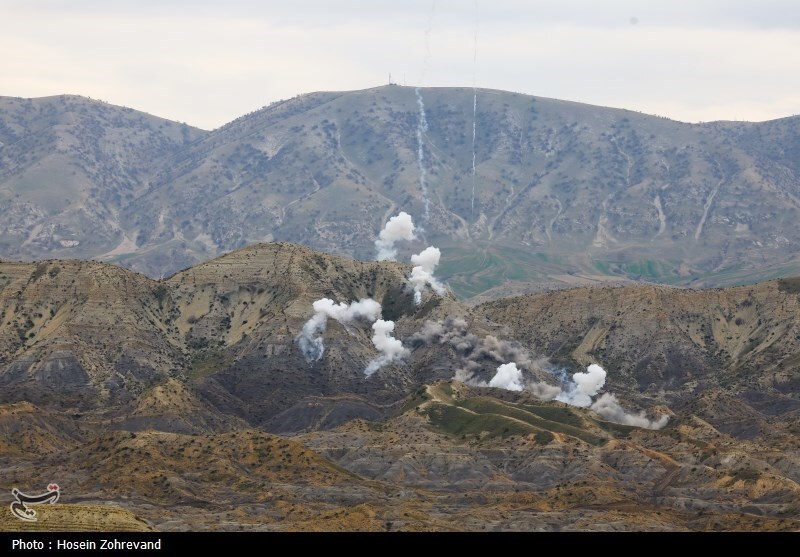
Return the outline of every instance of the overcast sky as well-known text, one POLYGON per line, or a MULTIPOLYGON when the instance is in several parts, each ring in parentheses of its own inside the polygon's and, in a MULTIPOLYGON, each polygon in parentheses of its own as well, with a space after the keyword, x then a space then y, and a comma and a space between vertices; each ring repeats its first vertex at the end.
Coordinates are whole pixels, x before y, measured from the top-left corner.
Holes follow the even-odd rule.
POLYGON ((393 82, 424 86, 477 86, 635 110, 693 122, 720 119, 761 121, 800 113, 800 12, 795 1, 679 0, 574 0, 431 0, 363 1, 283 0, 279 2, 246 0, 0 0, 0 95, 30 97, 70 93, 84 95, 210 129, 272 102, 312 91, 363 89, 387 83, 391 72, 393 82))

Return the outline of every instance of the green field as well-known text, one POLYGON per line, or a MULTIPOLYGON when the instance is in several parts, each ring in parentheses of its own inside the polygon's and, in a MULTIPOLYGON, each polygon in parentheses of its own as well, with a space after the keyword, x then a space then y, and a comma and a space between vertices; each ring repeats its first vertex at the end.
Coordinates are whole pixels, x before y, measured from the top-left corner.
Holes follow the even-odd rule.
POLYGON ((532 251, 524 246, 490 243, 454 244, 442 239, 441 244, 435 244, 442 249, 443 257, 436 273, 460 299, 468 299, 496 287, 510 283, 547 283, 562 282, 565 275, 579 276, 584 275, 596 280, 604 276, 610 281, 626 280, 686 287, 722 287, 743 285, 800 274, 800 261, 794 261, 771 267, 747 268, 738 263, 712 272, 697 272, 683 276, 678 273, 681 260, 649 258, 617 260, 588 257, 587 253, 580 256, 571 256, 532 251))
MULTIPOLYGON (((462 439, 473 438, 502 438, 514 435, 525 435, 534 434, 538 443, 549 443, 555 433, 567 435, 596 446, 603 445, 607 440, 606 436, 598 435, 595 425, 614 436, 619 435, 626 436, 632 428, 611 424, 611 428, 605 422, 583 417, 575 410, 558 406, 538 405, 510 403, 486 396, 479 396, 463 399, 452 400, 452 404, 448 402, 432 402, 423 410, 429 419, 430 426, 434 429, 462 439)), ((403 409, 410 410, 426 400, 418 394, 403 409)), ((442 387, 449 387, 448 383, 433 386, 444 394, 442 387)))

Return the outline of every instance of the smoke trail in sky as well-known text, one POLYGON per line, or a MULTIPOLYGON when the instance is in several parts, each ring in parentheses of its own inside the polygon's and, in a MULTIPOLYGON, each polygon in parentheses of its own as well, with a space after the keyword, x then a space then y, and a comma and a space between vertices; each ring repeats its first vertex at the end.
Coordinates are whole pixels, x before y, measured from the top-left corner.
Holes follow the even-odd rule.
POLYGON ((416 130, 418 151, 418 164, 420 180, 420 186, 422 193, 422 198, 424 206, 423 221, 428 223, 429 217, 429 207, 430 203, 426 179, 426 172, 424 164, 424 134, 427 133, 428 127, 425 111, 424 103, 421 94, 420 89, 417 87, 415 91, 419 112, 418 125, 416 130))

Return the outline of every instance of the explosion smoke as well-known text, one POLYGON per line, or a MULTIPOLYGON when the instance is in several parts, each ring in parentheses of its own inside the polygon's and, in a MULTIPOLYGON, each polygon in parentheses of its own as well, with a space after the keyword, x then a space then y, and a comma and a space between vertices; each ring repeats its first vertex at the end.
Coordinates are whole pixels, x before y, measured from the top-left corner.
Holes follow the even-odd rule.
POLYGON ((381 317, 381 305, 376 301, 370 298, 366 298, 349 304, 342 303, 338 304, 327 298, 314 301, 313 306, 315 313, 304 325, 296 340, 307 362, 319 361, 324 353, 324 343, 321 336, 315 336, 325 332, 328 318, 332 318, 344 324, 363 317, 372 323, 381 317))
POLYGON ((555 369, 543 358, 534 359, 524 348, 490 335, 481 338, 468 331, 468 323, 462 319, 447 319, 442 322, 428 321, 420 331, 408 339, 412 346, 439 344, 452 346, 458 355, 454 379, 476 387, 495 387, 516 391, 526 391, 543 400, 558 400, 574 406, 588 408, 607 420, 617 423, 651 429, 662 429, 670 418, 665 415, 655 420, 649 420, 643 412, 635 413, 626 412, 613 394, 605 393, 593 400, 605 383, 607 372, 597 364, 590 365, 585 372, 577 372, 570 377, 562 370, 555 369), (488 383, 479 376, 489 361, 499 365, 495 374, 488 383), (561 383, 560 387, 549 382, 561 383))
POLYGON ((665 414, 661 416, 658 420, 651 420, 647 418, 643 411, 635 414, 626 412, 619 403, 615 395, 608 393, 603 393, 589 408, 602 417, 609 421, 617 423, 650 429, 662 429, 669 422, 669 416, 665 414))
POLYGON ((391 217, 384 226, 379 235, 379 239, 375 241, 375 245, 377 252, 376 259, 380 261, 384 260, 388 260, 392 261, 396 260, 397 252, 395 248, 395 243, 401 240, 410 241, 414 239, 414 232, 415 228, 411 216, 405 212, 400 212, 397 216, 391 217))
POLYGON ((499 366, 496 374, 488 383, 488 387, 496 387, 513 391, 523 391, 522 377, 522 373, 517 367, 515 362, 510 362, 510 363, 499 366))
POLYGON ((649 420, 643 412, 635 413, 629 413, 622 408, 615 395, 608 393, 603 394, 595 400, 592 399, 604 385, 607 374, 603 368, 595 364, 591 364, 585 372, 579 372, 575 373, 569 385, 563 388, 556 400, 575 406, 588 408, 607 420, 617 423, 651 429, 661 429, 666 425, 669 419, 668 415, 663 415, 657 420, 649 420))
POLYGON ((385 321, 379 318, 372 326, 374 332, 372 339, 373 344, 377 350, 381 352, 381 355, 371 361, 367 366, 364 372, 367 377, 371 376, 375 372, 382 367, 392 362, 402 358, 408 354, 408 350, 402 346, 402 342, 392 336, 396 324, 392 321, 385 321))
MULTIPOLYGON (((485 372, 488 365, 493 369, 508 362, 514 362, 521 373, 525 372, 534 377, 549 378, 550 374, 542 368, 543 359, 533 360, 527 350, 513 343, 505 341, 491 335, 480 337, 470 332, 468 323, 462 319, 448 318, 441 322, 427 321, 420 331, 408 338, 408 345, 415 346, 440 344, 450 346, 455 350, 457 358, 452 362, 456 369, 455 379, 474 386, 488 386, 487 382, 478 376, 485 372)), ((562 391, 558 386, 541 383, 542 388, 534 391, 538 397, 550 400, 554 398, 562 391)))
POLYGON ((417 130, 416 130, 418 150, 418 164, 420 179, 420 185, 422 193, 422 198, 424 206, 423 221, 427 223, 429 219, 429 210, 430 202, 426 180, 426 172, 424 164, 424 135, 428 130, 428 125, 425 112, 424 104, 420 90, 417 86, 415 93, 419 110, 419 116, 417 130))
POLYGON ((592 398, 604 386, 607 373, 603 368, 596 364, 592 364, 588 367, 586 372, 578 372, 574 374, 571 385, 558 396, 556 400, 575 406, 582 407, 588 407, 592 405, 592 398))
POLYGON ((439 295, 444 295, 445 291, 445 287, 435 278, 433 274, 436 267, 439 263, 441 255, 441 251, 437 248, 430 246, 418 254, 412 255, 411 262, 415 265, 408 280, 414 288, 414 301, 416 305, 420 305, 422 298, 422 294, 427 284, 439 295))

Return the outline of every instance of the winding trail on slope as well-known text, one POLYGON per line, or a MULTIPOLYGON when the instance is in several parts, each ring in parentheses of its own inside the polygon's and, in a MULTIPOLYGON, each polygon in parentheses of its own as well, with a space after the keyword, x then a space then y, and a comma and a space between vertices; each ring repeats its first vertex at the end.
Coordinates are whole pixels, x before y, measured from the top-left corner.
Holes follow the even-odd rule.
MULTIPOLYGON (((607 209, 608 211, 608 204, 614 196, 614 192, 611 192, 602 203, 602 211, 598 219, 596 235, 592 243, 596 247, 606 247, 609 242, 618 243, 618 240, 611 235, 607 228, 608 222, 607 209)), ((634 162, 631 156, 621 148, 616 137, 612 137, 611 141, 614 145, 616 149, 625 159, 627 163, 625 177, 625 185, 626 193, 631 187, 631 173, 634 162)))
POLYGON ((312 191, 290 202, 284 206, 281 210, 281 223, 285 222, 286 214, 286 210, 292 205, 301 201, 303 201, 309 198, 318 192, 321 188, 320 184, 318 183, 316 179, 312 177, 312 181, 314 185, 315 189, 312 191))

